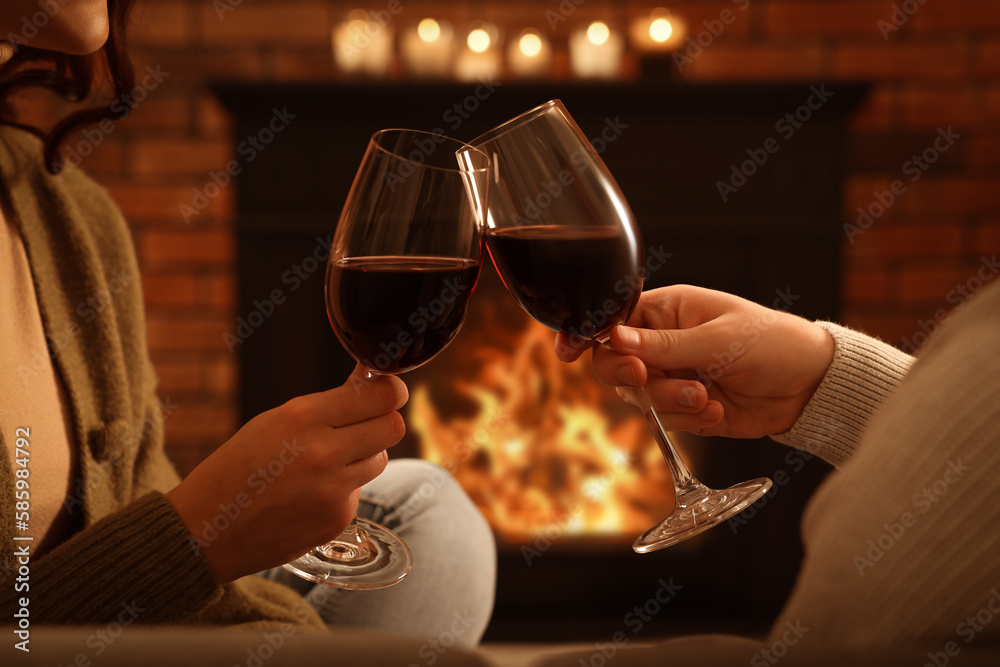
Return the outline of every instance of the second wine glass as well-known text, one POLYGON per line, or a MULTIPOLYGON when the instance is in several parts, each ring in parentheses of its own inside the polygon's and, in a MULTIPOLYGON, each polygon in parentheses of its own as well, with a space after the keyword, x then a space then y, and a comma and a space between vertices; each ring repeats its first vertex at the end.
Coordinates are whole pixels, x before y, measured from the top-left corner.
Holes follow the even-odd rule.
MULTIPOLYGON (((382 374, 397 374, 417 368, 430 360, 453 340, 465 319, 468 305, 478 280, 483 252, 480 231, 487 203, 488 161, 485 154, 451 138, 425 132, 391 129, 373 134, 337 224, 327 265, 325 294, 328 317, 336 336, 354 359, 367 369, 369 379, 382 374)), ((285 565, 286 569, 314 582, 350 589, 382 588, 399 582, 409 571, 413 559, 405 543, 388 528, 364 519, 355 519, 340 536, 285 565)))
MULTIPOLYGON (((475 149, 486 153, 491 163, 491 195, 484 233, 490 255, 507 290, 529 315, 551 329, 565 333, 584 346, 593 340, 604 345, 614 327, 627 321, 638 301, 645 275, 642 237, 629 205, 603 161, 559 100, 553 100, 521 115, 470 142, 475 149)), ((711 489, 697 480, 682 461, 653 407, 644 387, 633 392, 674 479, 676 499, 673 513, 633 542, 637 553, 664 548, 696 535, 742 511, 768 490, 772 482, 764 477, 721 490, 711 489)))

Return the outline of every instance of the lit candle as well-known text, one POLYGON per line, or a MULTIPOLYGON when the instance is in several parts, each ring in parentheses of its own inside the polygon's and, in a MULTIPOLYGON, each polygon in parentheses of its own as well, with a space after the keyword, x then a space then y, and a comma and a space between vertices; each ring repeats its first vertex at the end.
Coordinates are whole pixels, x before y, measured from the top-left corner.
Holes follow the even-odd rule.
POLYGON ((456 63, 456 77, 463 81, 471 81, 491 79, 497 76, 499 70, 500 60, 496 45, 498 41, 498 30, 492 24, 478 23, 468 32, 466 48, 461 52, 456 63))
POLYGON ((418 76, 431 77, 447 77, 450 73, 453 55, 453 32, 450 24, 441 22, 431 18, 425 18, 416 26, 404 32, 401 37, 400 47, 403 60, 409 72, 418 76))
POLYGON ((686 25, 681 18, 673 15, 667 10, 663 8, 657 8, 647 16, 636 19, 631 26, 630 36, 635 47, 639 50, 650 52, 662 52, 675 50, 682 42, 686 34, 686 25))
POLYGON ((622 36, 608 27, 604 22, 594 21, 584 30, 578 30, 571 35, 569 41, 571 68, 574 75, 581 78, 615 78, 620 74, 624 43, 622 36))
POLYGON ((552 58, 552 50, 548 41, 534 29, 529 28, 523 31, 519 39, 509 44, 507 58, 510 69, 515 76, 526 77, 536 77, 543 76, 549 72, 552 58))
POLYGON ((381 24, 371 19, 366 10, 353 10, 348 15, 346 20, 334 28, 332 36, 332 44, 335 63, 343 72, 356 73, 364 72, 372 76, 385 76, 392 61, 392 49, 393 35, 391 26, 381 24))

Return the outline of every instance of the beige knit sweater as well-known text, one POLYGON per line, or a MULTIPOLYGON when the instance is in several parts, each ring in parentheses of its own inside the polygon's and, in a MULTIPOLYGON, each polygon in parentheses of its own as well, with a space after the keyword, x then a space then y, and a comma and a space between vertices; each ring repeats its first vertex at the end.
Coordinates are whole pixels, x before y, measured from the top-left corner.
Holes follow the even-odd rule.
MULTIPOLYGON (((974 645, 979 648, 1000 643, 1000 387, 1000 279, 954 310, 914 361, 889 345, 835 325, 825 324, 837 343, 834 363, 794 428, 775 439, 816 453, 839 467, 812 497, 801 525, 806 554, 795 590, 775 626, 770 641, 781 641, 790 627, 806 627, 802 645, 844 647, 929 646, 939 652, 974 645)), ((996 256, 983 258, 983 267, 996 267, 996 256)))
POLYGON ((136 623, 214 623, 237 624, 291 622, 323 627, 319 618, 288 588, 253 577, 220 587, 203 559, 192 549, 186 527, 162 494, 180 481, 163 450, 162 419, 155 393, 155 378, 146 347, 142 295, 138 280, 130 282, 95 318, 82 318, 77 308, 91 297, 109 292, 109 280, 121 270, 139 275, 129 231, 118 210, 104 191, 75 169, 54 177, 42 169, 41 142, 27 132, 0 126, 0 182, 8 213, 20 230, 31 267, 45 331, 56 343, 53 356, 71 407, 78 478, 71 487, 80 491, 69 498, 77 533, 38 559, 28 557, 28 580, 18 581, 20 564, 13 553, 28 543, 15 542, 15 479, 8 450, 15 425, 0 424, 0 615, 9 623, 25 597, 32 623, 103 624, 119 617, 125 608, 140 609, 136 623))

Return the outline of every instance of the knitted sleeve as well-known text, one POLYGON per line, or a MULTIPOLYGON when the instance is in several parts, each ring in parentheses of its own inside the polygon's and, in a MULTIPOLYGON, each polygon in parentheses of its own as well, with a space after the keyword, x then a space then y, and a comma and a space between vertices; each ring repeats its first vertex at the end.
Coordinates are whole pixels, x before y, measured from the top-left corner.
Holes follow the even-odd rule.
POLYGON ((862 434, 873 416, 890 393, 895 389, 914 361, 912 357, 889 345, 866 335, 829 322, 818 322, 835 340, 835 353, 831 365, 814 395, 795 424, 788 431, 770 436, 774 440, 815 454, 839 468, 855 454, 862 434))
POLYGON ((107 516, 37 560, 27 562, 27 585, 18 593, 14 587, 5 587, 0 595, 0 609, 28 608, 33 620, 49 624, 98 624, 117 620, 124 613, 131 622, 152 623, 178 621, 191 615, 221 596, 221 590, 204 560, 191 548, 189 532, 164 495, 154 492, 107 516), (26 605, 18 598, 27 598, 26 605))

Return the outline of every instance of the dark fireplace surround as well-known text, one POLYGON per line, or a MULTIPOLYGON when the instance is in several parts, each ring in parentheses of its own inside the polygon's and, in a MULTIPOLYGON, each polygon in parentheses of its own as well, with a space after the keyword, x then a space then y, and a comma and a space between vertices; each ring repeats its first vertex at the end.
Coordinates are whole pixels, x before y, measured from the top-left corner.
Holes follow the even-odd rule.
MULTIPOLYGON (((648 247, 663 248, 673 256, 645 287, 686 283, 721 289, 810 318, 837 318, 839 305, 842 192, 846 119, 866 93, 865 85, 644 85, 460 86, 269 85, 221 83, 214 90, 235 118, 234 145, 265 128, 276 111, 295 115, 278 136, 243 166, 237 180, 239 315, 246 319, 278 289, 282 300, 240 344, 242 414, 245 419, 299 394, 323 390, 342 382, 354 365, 330 330, 323 307, 323 265, 326 247, 370 134, 385 127, 441 130, 464 141, 548 99, 560 98, 599 151, 629 199, 648 247)), ((722 486, 758 476, 772 476, 776 485, 766 499, 734 522, 673 548, 641 556, 632 553, 627 539, 562 539, 546 545, 541 557, 526 557, 520 546, 500 541, 497 605, 487 638, 497 640, 584 640, 624 632, 638 641, 685 632, 764 632, 792 587, 802 553, 797 528, 804 504, 829 467, 766 439, 754 442, 700 438, 695 473, 709 485, 722 486), (642 618, 666 581, 676 593, 636 628, 628 619, 642 618)), ((486 264, 473 304, 507 298, 492 267, 486 264)), ((416 455, 411 438, 393 449, 392 456, 416 455)), ((465 327, 454 345, 475 345, 475 332, 465 327)))

